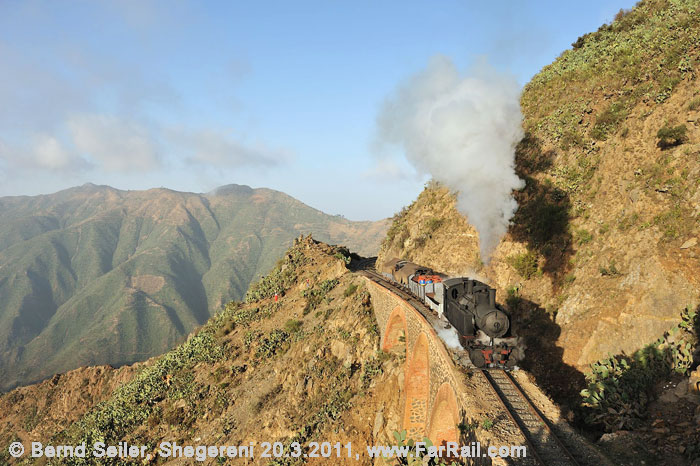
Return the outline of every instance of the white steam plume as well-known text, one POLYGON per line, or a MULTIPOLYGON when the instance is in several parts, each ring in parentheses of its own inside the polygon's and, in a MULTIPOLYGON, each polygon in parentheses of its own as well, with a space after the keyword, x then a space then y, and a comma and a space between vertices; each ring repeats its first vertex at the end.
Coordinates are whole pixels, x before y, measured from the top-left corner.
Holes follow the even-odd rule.
POLYGON ((446 329, 443 327, 444 321, 437 321, 436 324, 435 329, 438 335, 445 343, 450 349, 457 350, 462 350, 463 348, 459 341, 459 335, 454 327, 450 326, 450 327, 446 329))
POLYGON ((468 75, 462 75, 448 58, 439 56, 432 59, 427 68, 406 80, 385 103, 378 117, 379 142, 401 145, 409 162, 421 173, 426 173, 458 193, 457 206, 479 233, 481 256, 485 263, 507 229, 509 221, 517 209, 517 204, 512 195, 513 190, 521 189, 525 184, 514 172, 514 152, 516 144, 523 137, 522 118, 519 102, 520 90, 514 77, 500 73, 483 61, 478 63, 468 75))

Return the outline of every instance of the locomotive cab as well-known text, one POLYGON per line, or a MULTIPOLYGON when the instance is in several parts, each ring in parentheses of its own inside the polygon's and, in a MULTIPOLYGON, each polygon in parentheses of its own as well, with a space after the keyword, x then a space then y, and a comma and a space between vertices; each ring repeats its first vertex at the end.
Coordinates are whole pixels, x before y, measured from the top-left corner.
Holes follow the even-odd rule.
POLYGON ((457 331, 459 335, 460 343, 464 346, 468 345, 469 341, 473 339, 475 335, 475 321, 471 312, 469 311, 475 304, 472 293, 473 283, 471 280, 460 278, 452 278, 443 281, 444 293, 444 299, 443 303, 444 315, 447 319, 457 331))

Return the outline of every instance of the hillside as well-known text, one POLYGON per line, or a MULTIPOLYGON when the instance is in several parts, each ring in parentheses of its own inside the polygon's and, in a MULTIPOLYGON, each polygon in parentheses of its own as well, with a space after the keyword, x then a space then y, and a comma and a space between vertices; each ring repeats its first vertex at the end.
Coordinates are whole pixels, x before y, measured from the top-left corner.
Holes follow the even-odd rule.
POLYGON ((633 351, 664 332, 686 306, 697 307, 700 288, 697 236, 700 232, 700 90, 696 74, 700 66, 700 5, 693 1, 645 1, 610 24, 580 39, 554 62, 536 75, 524 90, 521 99, 527 135, 516 150, 517 174, 528 182, 526 188, 515 194, 520 206, 511 228, 486 268, 478 257, 477 234, 455 210, 453 197, 441 187, 430 184, 416 202, 395 218, 381 256, 406 256, 452 273, 476 270, 498 285, 502 293, 516 285, 520 296, 534 301, 554 315, 563 330, 560 340, 565 362, 583 367, 610 352, 633 351), (680 139, 658 137, 659 130, 682 126, 680 139))
POLYGON ((612 355, 629 355, 658 339, 685 315, 688 320, 700 302, 700 220, 700 88, 697 76, 700 69, 700 3, 687 0, 647 0, 627 12, 620 12, 612 23, 582 37, 525 85, 521 98, 526 135, 516 149, 516 171, 527 186, 514 194, 520 207, 488 265, 479 257, 478 234, 456 210, 454 193, 431 182, 415 202, 396 215, 380 253, 380 259, 401 256, 449 273, 477 275, 498 288, 498 300, 507 303, 521 321, 521 331, 529 336, 529 354, 539 352, 531 364, 539 382, 560 400, 577 398, 592 363, 612 355))
POLYGON ((385 222, 353 222, 315 210, 280 192, 235 185, 224 186, 209 194, 182 193, 164 189, 144 191, 121 191, 105 186, 86 185, 50 195, 0 198, 0 386, 0 391, 85 365, 108 364, 116 366, 143 360, 168 350, 211 316, 210 311, 234 299, 241 299, 251 282, 268 271, 296 236, 312 232, 318 238, 368 255, 375 251, 385 230, 385 222))
MULTIPOLYGON (((6 447, 14 440, 78 444, 83 441, 126 442, 154 446, 163 441, 176 441, 181 444, 210 444, 239 445, 254 441, 326 441, 366 445, 379 435, 385 443, 399 426, 394 414, 400 412, 395 389, 402 365, 396 356, 379 352, 379 337, 368 293, 361 280, 346 270, 346 251, 306 238, 296 243, 267 278, 252 287, 246 303, 231 302, 177 348, 136 367, 79 369, 33 386, 22 387, 0 397, 4 427, 0 432, 0 460, 10 461, 6 447), (85 400, 73 410, 60 402, 85 400), (376 414, 383 411, 388 415, 377 425, 376 414), (284 290, 276 302, 271 290, 284 290), (115 389, 117 381, 124 384, 115 389)), ((296 464, 291 457, 273 464, 296 464)), ((350 464, 370 464, 368 460, 357 462, 353 457, 350 464)), ((178 463, 160 460, 158 464, 178 463)))

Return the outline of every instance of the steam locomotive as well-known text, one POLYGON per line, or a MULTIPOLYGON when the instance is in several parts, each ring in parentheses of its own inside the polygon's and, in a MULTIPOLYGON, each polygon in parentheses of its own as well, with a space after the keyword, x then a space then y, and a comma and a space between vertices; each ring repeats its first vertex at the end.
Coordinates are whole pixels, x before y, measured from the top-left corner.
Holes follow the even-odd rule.
POLYGON ((408 289, 439 315, 440 319, 446 319, 458 332, 460 343, 468 352, 472 363, 478 367, 490 367, 513 368, 522 356, 522 350, 518 350, 518 339, 512 333, 510 315, 495 303, 495 289, 479 281, 465 277, 449 277, 422 266, 401 259, 392 259, 379 266, 379 272, 384 276, 408 289))

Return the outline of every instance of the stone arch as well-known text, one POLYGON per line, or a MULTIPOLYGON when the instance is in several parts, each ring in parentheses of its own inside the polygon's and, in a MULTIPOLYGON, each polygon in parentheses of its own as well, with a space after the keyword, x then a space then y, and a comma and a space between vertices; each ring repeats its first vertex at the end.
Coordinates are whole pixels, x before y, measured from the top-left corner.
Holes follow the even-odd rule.
POLYGON ((439 388, 436 394, 430 419, 428 436, 435 445, 440 445, 446 442, 458 442, 459 436, 458 430, 459 416, 459 412, 454 389, 448 382, 444 382, 439 388))
POLYGON ((416 440, 422 440, 426 433, 427 421, 427 411, 430 387, 429 364, 429 346, 427 337, 425 333, 421 333, 418 337, 411 353, 411 357, 408 363, 408 369, 405 376, 406 396, 403 425, 403 427, 407 432, 407 437, 416 440))
POLYGON ((405 312, 401 306, 396 306, 391 313, 383 336, 381 348, 384 351, 391 351, 396 345, 404 345, 404 352, 407 332, 407 328, 405 312))

